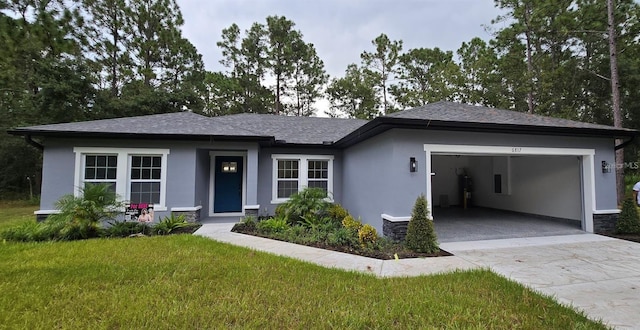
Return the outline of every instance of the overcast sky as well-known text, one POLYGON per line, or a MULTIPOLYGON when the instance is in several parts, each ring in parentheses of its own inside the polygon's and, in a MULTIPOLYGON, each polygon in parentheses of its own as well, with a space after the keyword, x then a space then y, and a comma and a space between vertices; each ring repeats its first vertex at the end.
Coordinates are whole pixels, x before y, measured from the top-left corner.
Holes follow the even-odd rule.
POLYGON ((403 40, 405 50, 422 47, 431 48, 437 47, 455 52, 463 42, 477 36, 487 41, 492 36, 485 29, 500 12, 494 5, 493 0, 311 0, 177 0, 182 12, 185 22, 183 29, 184 36, 192 42, 203 56, 206 69, 212 71, 220 71, 225 70, 219 62, 222 53, 215 43, 221 40, 221 31, 233 23, 237 23, 243 31, 247 29, 255 22, 265 23, 266 17, 272 15, 284 16, 296 24, 296 28, 302 32, 304 40, 314 44, 320 58, 324 61, 327 72, 333 77, 342 76, 348 64, 360 62, 359 54, 365 50, 372 51, 371 40, 383 33, 387 34, 391 40, 403 40))

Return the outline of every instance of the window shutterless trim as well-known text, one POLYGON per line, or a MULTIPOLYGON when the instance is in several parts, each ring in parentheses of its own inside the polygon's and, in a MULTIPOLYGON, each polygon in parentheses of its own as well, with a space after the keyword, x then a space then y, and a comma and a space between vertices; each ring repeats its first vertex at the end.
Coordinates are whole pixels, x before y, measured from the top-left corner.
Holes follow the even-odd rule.
POLYGON ((169 149, 143 148, 120 148, 98 147, 74 147, 73 152, 75 153, 74 196, 80 196, 84 181, 84 155, 117 155, 116 188, 116 193, 122 200, 130 200, 130 181, 131 156, 161 156, 160 202, 155 208, 156 212, 166 210, 166 193, 167 169, 169 149))
MULTIPOLYGON (((328 161, 327 176, 327 201, 333 202, 333 167, 334 155, 313 155, 291 154, 272 154, 272 198, 271 203, 276 204, 285 202, 289 200, 289 198, 278 198, 278 160, 299 160, 298 174, 298 192, 308 186, 309 179, 308 176, 308 161, 328 161)), ((322 181, 320 180, 310 179, 313 181, 322 181)), ((283 180, 292 181, 289 179, 285 179, 283 180)))

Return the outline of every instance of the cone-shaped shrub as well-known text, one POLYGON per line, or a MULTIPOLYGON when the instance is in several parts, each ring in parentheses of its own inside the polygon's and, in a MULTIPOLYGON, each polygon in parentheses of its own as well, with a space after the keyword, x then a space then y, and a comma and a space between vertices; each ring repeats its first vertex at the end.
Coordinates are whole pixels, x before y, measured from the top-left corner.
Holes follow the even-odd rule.
POLYGON ((406 239, 406 246, 411 250, 424 253, 437 253, 439 250, 439 246, 433 223, 428 217, 429 213, 427 207, 427 202, 424 195, 420 195, 416 201, 413 209, 411 218, 408 225, 406 239))
POLYGON ((616 229, 618 233, 627 234, 633 234, 640 233, 640 217, 638 213, 637 208, 633 199, 631 198, 626 198, 623 202, 621 213, 619 215, 618 221, 616 225, 616 229))

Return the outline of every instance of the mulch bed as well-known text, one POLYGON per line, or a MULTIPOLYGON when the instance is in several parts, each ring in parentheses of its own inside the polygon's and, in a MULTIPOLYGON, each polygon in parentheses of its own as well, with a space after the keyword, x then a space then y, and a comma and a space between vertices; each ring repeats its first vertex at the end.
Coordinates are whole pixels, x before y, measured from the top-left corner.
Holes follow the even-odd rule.
MULTIPOLYGON (((388 260, 395 259, 395 254, 397 254, 398 259, 419 258, 453 256, 453 254, 441 249, 439 252, 434 254, 420 253, 408 250, 398 245, 397 248, 389 251, 367 250, 354 249, 353 247, 345 246, 334 246, 318 243, 305 244, 290 242, 289 243, 302 245, 334 251, 356 255, 378 259, 383 260, 388 260)), ((242 230, 234 229, 233 232, 276 240, 285 241, 248 230, 242 230)))
POLYGON ((199 229, 202 225, 200 224, 193 224, 191 225, 186 227, 180 228, 178 228, 172 231, 171 234, 192 234, 199 229))
POLYGON ((633 242, 640 243, 640 234, 625 234, 607 233, 603 233, 600 235, 616 238, 633 242))

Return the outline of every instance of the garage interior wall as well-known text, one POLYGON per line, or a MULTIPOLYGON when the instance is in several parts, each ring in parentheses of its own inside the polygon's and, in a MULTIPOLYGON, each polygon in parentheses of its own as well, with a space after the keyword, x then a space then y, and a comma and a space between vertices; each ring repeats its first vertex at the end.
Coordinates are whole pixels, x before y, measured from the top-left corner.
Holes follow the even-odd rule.
POLYGON ((511 157, 511 173, 510 177, 511 189, 511 194, 499 194, 493 193, 493 176, 491 172, 491 157, 482 157, 476 161, 471 169, 472 174, 476 177, 474 195, 477 205, 521 212, 555 217, 576 220, 582 220, 581 184, 580 165, 579 158, 575 156, 524 156, 520 157, 511 157))
POLYGON ((569 219, 582 220, 581 181, 579 156, 479 156, 457 155, 432 155, 432 169, 435 174, 432 178, 432 193, 434 206, 439 206, 445 194, 451 206, 460 205, 460 192, 457 175, 468 174, 473 179, 472 206, 485 207, 569 219), (502 177, 501 193, 495 193, 494 180, 496 173, 502 177))
POLYGON ((453 156, 441 155, 432 155, 432 173, 436 173, 432 177, 432 195, 434 206, 439 207, 446 206, 445 203, 448 202, 450 206, 460 206, 460 191, 458 181, 458 175, 463 174, 469 167, 469 157, 457 155, 453 156))

